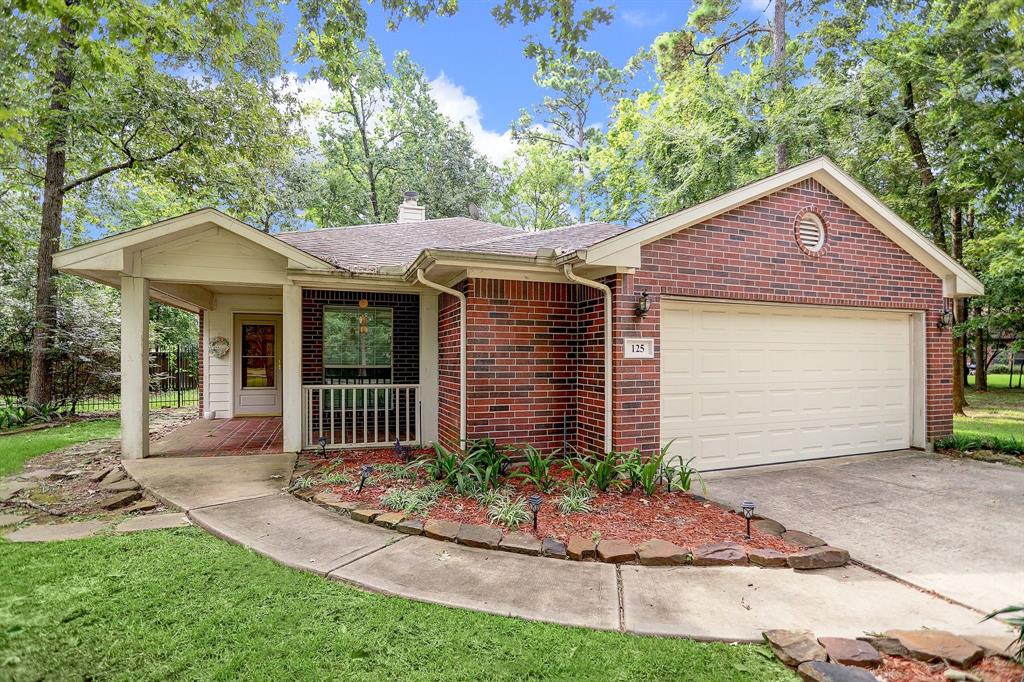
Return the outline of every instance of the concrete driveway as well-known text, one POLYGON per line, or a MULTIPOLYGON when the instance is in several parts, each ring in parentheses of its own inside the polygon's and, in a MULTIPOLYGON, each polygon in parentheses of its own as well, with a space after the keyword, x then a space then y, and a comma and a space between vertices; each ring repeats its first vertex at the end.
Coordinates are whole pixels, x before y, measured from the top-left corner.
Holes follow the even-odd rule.
POLYGON ((757 513, 777 520, 789 528, 807 531, 851 552, 853 558, 984 612, 1024 601, 1024 469, 909 451, 709 473, 706 478, 710 498, 736 505, 744 499, 755 500, 757 513))

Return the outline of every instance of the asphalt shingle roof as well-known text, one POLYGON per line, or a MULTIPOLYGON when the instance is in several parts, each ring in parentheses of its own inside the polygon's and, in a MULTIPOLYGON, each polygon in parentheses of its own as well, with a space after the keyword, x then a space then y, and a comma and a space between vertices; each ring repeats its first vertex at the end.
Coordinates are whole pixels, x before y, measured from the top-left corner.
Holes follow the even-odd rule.
POLYGON ((624 231, 624 227, 603 223, 587 223, 544 231, 532 232, 467 218, 456 217, 415 222, 362 225, 277 234, 282 241, 345 270, 367 273, 379 271, 383 267, 405 267, 411 264, 424 249, 442 249, 470 253, 533 256, 539 248, 551 248, 560 254, 584 248, 624 231))

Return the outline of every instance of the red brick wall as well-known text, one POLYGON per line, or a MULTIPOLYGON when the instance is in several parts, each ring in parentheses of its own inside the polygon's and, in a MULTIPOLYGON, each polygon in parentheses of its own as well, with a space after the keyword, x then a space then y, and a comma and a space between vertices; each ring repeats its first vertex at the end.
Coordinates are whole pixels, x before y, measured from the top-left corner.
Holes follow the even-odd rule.
POLYGON ((604 450, 604 294, 596 289, 579 286, 577 290, 577 346, 576 369, 577 375, 575 448, 582 452, 600 452, 604 450))
POLYGON ((640 335, 654 339, 659 350, 660 296, 683 296, 822 305, 925 310, 927 335, 927 438, 931 440, 952 433, 952 410, 950 332, 936 327, 943 308, 941 280, 815 181, 807 180, 690 228, 676 233, 641 248, 642 266, 635 274, 615 277, 614 412, 614 442, 616 449, 653 449, 658 447, 660 414, 660 359, 623 359, 623 338, 640 335), (810 206, 826 221, 828 240, 826 249, 814 258, 805 254, 794 239, 794 222, 799 213, 810 206), (641 291, 649 291, 652 305, 649 315, 640 321, 632 312, 641 291))
POLYGON ((361 299, 367 299, 371 307, 391 308, 393 312, 393 340, 392 383, 419 383, 419 302, 417 294, 405 294, 307 289, 302 290, 302 321, 303 329, 302 352, 302 384, 314 385, 323 383, 323 307, 332 305, 353 306, 361 299))
MULTIPOLYGON (((457 447, 459 443, 460 402, 460 307, 458 299, 451 295, 442 293, 439 298, 438 323, 439 400, 438 407, 438 436, 440 441, 448 447, 457 447)), ((464 291, 465 283, 455 286, 464 291)))

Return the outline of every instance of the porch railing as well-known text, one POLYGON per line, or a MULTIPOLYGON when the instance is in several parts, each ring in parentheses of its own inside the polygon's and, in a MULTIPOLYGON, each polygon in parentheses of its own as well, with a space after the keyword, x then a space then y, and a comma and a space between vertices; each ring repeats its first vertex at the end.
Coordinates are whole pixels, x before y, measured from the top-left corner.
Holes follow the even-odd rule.
POLYGON ((395 444, 396 440, 404 444, 420 444, 420 388, 418 384, 332 384, 332 385, 303 385, 303 448, 318 448, 320 437, 324 438, 326 448, 382 447, 395 444))

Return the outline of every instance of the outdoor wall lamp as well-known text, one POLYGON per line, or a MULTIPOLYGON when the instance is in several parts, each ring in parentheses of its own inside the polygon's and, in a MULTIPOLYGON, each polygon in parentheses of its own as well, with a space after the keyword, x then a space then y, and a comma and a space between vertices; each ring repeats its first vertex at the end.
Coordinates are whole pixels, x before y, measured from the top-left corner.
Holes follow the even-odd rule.
POLYGON ((741 503, 742 512, 746 522, 746 537, 749 541, 751 537, 751 520, 754 514, 755 505, 754 501, 746 500, 741 503))
POLYGON ((325 454, 327 439, 322 435, 321 435, 318 440, 320 450, 320 454, 322 458, 325 454))
POLYGON ((529 503, 533 516, 533 528, 536 533, 538 526, 538 514, 542 501, 541 495, 535 493, 529 497, 529 503))
POLYGON ((361 468, 361 477, 359 485, 357 491, 357 495, 360 494, 366 482, 370 477, 373 473, 374 469, 372 465, 364 464, 361 468))
POLYGON ((944 329, 951 326, 953 323, 953 313, 949 306, 948 299, 944 299, 944 308, 937 322, 937 327, 940 329, 944 329))
POLYGON ((648 313, 650 309, 650 305, 649 292, 645 291, 641 293, 635 307, 635 315, 641 318, 645 317, 648 313))

